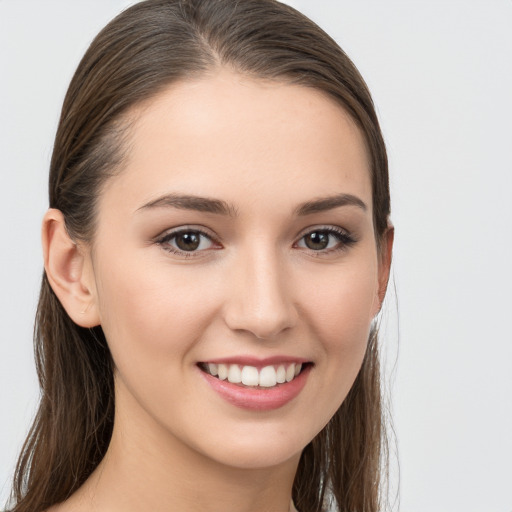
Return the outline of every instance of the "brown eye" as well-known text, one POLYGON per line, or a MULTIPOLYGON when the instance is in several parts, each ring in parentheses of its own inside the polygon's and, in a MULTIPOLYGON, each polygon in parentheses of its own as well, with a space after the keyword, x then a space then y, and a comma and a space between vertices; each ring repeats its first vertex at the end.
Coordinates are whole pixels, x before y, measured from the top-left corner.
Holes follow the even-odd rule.
POLYGON ((188 229, 185 229, 169 233, 162 237, 158 242, 165 250, 177 254, 184 254, 191 255, 195 253, 200 253, 201 251, 210 249, 215 245, 211 238, 208 234, 201 231, 188 229))
POLYGON ((312 250, 322 250, 328 247, 331 235, 329 233, 321 231, 316 231, 311 233, 310 233, 304 237, 304 240, 306 247, 312 250))
POLYGON ((299 248, 308 249, 312 251, 320 253, 321 252, 327 253, 333 251, 342 250, 346 249, 356 243, 356 239, 346 231, 334 226, 333 227, 318 229, 312 231, 302 236, 297 245, 299 248))
POLYGON ((194 232, 187 232, 175 236, 175 243, 178 249, 185 251, 194 251, 200 246, 201 238, 201 234, 194 232))

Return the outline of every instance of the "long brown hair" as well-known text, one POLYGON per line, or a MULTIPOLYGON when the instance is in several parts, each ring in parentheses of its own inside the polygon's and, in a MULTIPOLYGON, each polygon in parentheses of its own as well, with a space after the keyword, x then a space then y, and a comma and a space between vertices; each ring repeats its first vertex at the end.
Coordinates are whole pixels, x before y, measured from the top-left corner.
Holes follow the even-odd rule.
MULTIPOLYGON (((314 88, 323 91, 338 101, 357 123, 365 139, 369 155, 373 197, 374 226, 378 245, 386 230, 390 208, 386 151, 370 94, 355 66, 334 41, 310 20, 292 8, 273 0, 146 0, 127 9, 106 26, 94 40, 79 65, 65 97, 51 162, 49 186, 50 207, 62 210, 70 236, 76 240, 91 241, 95 233, 96 202, 105 181, 122 168, 126 126, 123 115, 130 109, 153 96, 173 82, 202 75, 219 66, 227 66, 241 74, 314 88)), ((35 355, 41 390, 40 406, 17 465, 12 496, 12 512, 40 512, 68 497, 83 484, 105 455, 112 432, 114 417, 113 363, 101 326, 91 329, 80 328, 69 318, 43 275, 35 328, 35 355)), ((299 511, 320 512, 329 500, 339 511, 378 512, 382 456, 386 454, 376 333, 372 331, 362 367, 349 394, 330 422, 303 451, 293 488, 293 498, 299 511)))

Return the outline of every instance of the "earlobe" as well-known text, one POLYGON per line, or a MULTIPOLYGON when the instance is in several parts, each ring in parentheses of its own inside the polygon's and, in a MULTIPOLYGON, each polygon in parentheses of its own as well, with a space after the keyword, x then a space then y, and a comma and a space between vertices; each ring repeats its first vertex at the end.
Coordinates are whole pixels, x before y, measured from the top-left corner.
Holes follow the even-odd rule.
POLYGON ((45 271, 50 284, 62 305, 72 320, 81 327, 93 327, 100 324, 97 306, 93 275, 88 262, 88 255, 83 253, 80 248, 70 237, 66 229, 64 217, 61 211, 56 209, 49 209, 44 216, 42 227, 42 240, 45 271))
POLYGON ((378 295, 377 302, 378 306, 376 309, 374 316, 378 314, 382 306, 386 294, 390 273, 392 258, 392 254, 394 239, 394 226, 390 223, 382 238, 381 243, 379 258, 378 283, 378 295))

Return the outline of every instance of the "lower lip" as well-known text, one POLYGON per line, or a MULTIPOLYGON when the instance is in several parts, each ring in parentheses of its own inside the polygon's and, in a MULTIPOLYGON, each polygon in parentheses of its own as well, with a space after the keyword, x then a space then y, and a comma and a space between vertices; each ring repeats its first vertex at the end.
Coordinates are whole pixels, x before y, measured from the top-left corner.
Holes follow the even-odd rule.
POLYGON ((199 370, 206 381, 221 397, 234 406, 244 409, 262 411, 277 409, 285 405, 297 397, 305 385, 311 368, 309 364, 299 375, 289 382, 281 384, 271 388, 251 387, 245 387, 241 385, 231 383, 226 380, 221 380, 201 370, 199 370))

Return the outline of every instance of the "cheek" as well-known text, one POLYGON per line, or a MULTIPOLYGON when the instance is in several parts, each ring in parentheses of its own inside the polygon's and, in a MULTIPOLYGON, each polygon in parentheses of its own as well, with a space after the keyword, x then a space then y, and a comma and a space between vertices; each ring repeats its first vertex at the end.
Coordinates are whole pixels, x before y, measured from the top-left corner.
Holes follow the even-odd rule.
POLYGON ((318 403, 318 414, 324 414, 325 424, 339 407, 348 393, 359 371, 365 354, 373 318, 374 305, 377 294, 377 267, 372 260, 366 259, 366 264, 363 260, 357 265, 340 268, 338 272, 331 273, 322 280, 317 274, 316 284, 323 282, 323 286, 308 286, 311 291, 307 298, 308 309, 303 312, 317 340, 318 360, 322 362, 321 372, 325 388, 330 390, 318 403))
POLYGON ((102 273, 102 286, 98 290, 102 326, 117 365, 128 354, 133 358, 152 359, 153 362, 164 361, 158 356, 171 352, 177 356, 182 355, 191 348, 214 313, 214 303, 205 296, 201 283, 193 279, 185 272, 166 272, 166 268, 148 268, 147 263, 138 265, 135 260, 131 265, 126 264, 106 269, 102 273))
POLYGON ((309 292, 307 301, 311 322, 326 346, 325 349, 342 350, 348 350, 355 345, 361 344, 361 339, 366 342, 373 316, 378 286, 376 265, 371 261, 366 264, 361 264, 348 268, 341 268, 339 272, 330 272, 323 278, 323 286, 319 286, 319 279, 316 280, 317 287, 312 283, 307 287, 309 292))
POLYGON ((193 357, 195 347, 214 314, 214 301, 199 290, 202 284, 180 269, 172 269, 162 266, 138 265, 135 259, 130 265, 114 266, 103 273, 102 288, 98 290, 102 325, 112 356, 116 370, 116 402, 126 415, 139 418, 140 411, 144 410, 151 417, 157 417, 162 424, 174 425, 173 414, 179 410, 181 415, 194 418, 194 412, 186 409, 188 403, 194 403, 197 383, 193 381, 190 369, 196 362, 193 357))

